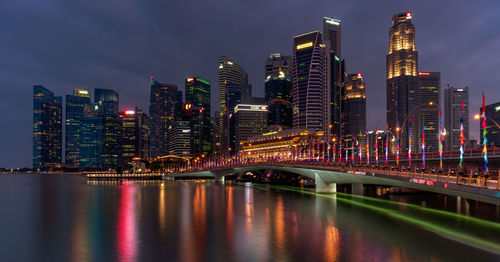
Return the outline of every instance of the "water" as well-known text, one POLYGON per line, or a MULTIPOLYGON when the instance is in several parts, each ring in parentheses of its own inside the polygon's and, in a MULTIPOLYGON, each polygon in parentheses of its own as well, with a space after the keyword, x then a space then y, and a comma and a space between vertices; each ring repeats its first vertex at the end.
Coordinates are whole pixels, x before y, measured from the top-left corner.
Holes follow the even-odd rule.
MULTIPOLYGON (((0 261, 266 261, 500 261, 500 232, 497 211, 494 206, 483 206, 474 202, 459 202, 458 209, 456 198, 448 198, 434 194, 398 195, 383 195, 378 199, 354 196, 344 193, 336 195, 322 195, 287 187, 245 184, 234 185, 229 182, 225 185, 197 182, 118 182, 90 183, 80 176, 54 176, 2 175, 0 179, 0 261), (453 211, 449 213, 435 212, 421 205, 453 211), (482 216, 485 220, 469 220, 466 215, 482 216), (403 200, 416 206, 395 204, 394 200, 403 200)), ((376 196, 378 192, 373 188, 366 190, 367 195, 376 196)))

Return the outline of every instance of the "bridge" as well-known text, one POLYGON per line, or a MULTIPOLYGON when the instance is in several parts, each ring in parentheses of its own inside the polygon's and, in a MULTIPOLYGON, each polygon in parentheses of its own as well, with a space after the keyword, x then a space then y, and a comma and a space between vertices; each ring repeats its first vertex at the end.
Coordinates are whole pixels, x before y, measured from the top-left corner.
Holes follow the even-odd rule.
POLYGON ((237 164, 233 162, 209 167, 185 169, 166 176, 176 179, 185 178, 212 178, 217 182, 224 182, 226 176, 249 173, 262 175, 269 171, 299 175, 314 181, 316 193, 336 193, 336 184, 352 184, 354 191, 362 190, 362 184, 366 184, 401 187, 461 197, 493 204, 500 205, 500 176, 494 177, 479 177, 470 172, 467 174, 456 174, 449 169, 448 172, 420 172, 416 170, 403 170, 399 168, 364 166, 348 166, 316 161, 312 162, 302 161, 273 161, 267 162, 237 164))

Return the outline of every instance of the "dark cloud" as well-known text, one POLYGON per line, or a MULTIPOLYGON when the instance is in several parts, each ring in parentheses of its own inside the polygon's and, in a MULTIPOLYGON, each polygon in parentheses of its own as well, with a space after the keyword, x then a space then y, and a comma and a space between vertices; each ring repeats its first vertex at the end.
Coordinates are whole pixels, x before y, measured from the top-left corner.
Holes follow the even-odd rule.
MULTIPOLYGON (((481 90, 487 94, 488 102, 497 102, 500 96, 500 89, 496 86, 500 81, 500 37, 497 27, 500 23, 498 1, 434 1, 286 1, 282 0, 262 1, 207 1, 77 0, 25 0, 21 1, 1 1, 0 6, 0 132, 0 166, 31 166, 32 122, 32 85, 41 84, 62 96, 70 93, 72 88, 111 88, 120 92, 120 103, 123 108, 138 106, 147 110, 149 97, 148 76, 155 75, 160 81, 174 83, 183 88, 183 79, 189 75, 201 75, 212 81, 213 102, 217 97, 217 56, 223 54, 230 56, 246 69, 256 94, 263 95, 263 64, 269 53, 280 52, 290 54, 293 35, 321 28, 321 17, 330 16, 343 20, 343 51, 349 72, 362 72, 367 83, 368 123, 370 129, 385 124, 385 55, 387 51, 387 38, 392 14, 408 10, 413 11, 417 32, 417 48, 419 52, 419 66, 422 70, 442 72, 442 85, 449 81, 457 87, 471 86, 471 105, 473 110, 479 107, 481 90)), ((477 123, 471 121, 473 135, 477 137, 477 123)))

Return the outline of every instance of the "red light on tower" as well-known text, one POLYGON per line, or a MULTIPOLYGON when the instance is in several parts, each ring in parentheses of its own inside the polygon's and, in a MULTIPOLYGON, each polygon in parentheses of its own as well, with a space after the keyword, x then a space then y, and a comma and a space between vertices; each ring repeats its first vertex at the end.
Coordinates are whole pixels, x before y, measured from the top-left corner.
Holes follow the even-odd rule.
POLYGON ((407 17, 411 17, 411 12, 407 12, 406 15, 407 17))
POLYGON ((188 83, 189 82, 191 82, 195 79, 191 77, 187 78, 188 83))
POLYGON ((150 78, 150 80, 154 80, 154 76, 151 75, 150 78))
POLYGON ((128 110, 124 111, 124 114, 127 115, 134 115, 135 113, 135 111, 131 110, 128 110))
POLYGON ((357 78, 362 78, 362 73, 357 73, 357 78))

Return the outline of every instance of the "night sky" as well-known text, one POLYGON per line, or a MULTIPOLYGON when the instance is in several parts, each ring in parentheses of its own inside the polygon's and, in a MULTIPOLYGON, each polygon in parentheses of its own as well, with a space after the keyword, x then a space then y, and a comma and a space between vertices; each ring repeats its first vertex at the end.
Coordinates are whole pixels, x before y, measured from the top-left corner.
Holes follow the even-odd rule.
MULTIPOLYGON (((110 88, 120 93, 120 108, 125 109, 137 106, 148 112, 149 92, 149 76, 154 75, 160 82, 177 84, 183 91, 184 77, 197 74, 212 81, 212 106, 217 107, 217 57, 221 54, 231 57, 247 71, 254 95, 263 96, 264 86, 264 63, 269 54, 277 52, 292 54, 292 36, 322 28, 322 16, 328 16, 342 20, 342 50, 349 73, 362 72, 367 85, 368 129, 385 127, 385 57, 388 47, 388 32, 393 14, 408 11, 413 12, 413 22, 416 26, 416 47, 419 54, 419 71, 441 71, 443 88, 448 81, 457 87, 470 86, 471 115, 475 113, 481 104, 481 91, 485 92, 488 104, 500 101, 500 28, 500 2, 495 0, 487 1, 320 1, 232 0, 220 1, 112 0, 14 0, 0 2, 0 135, 0 167, 32 167, 32 85, 43 85, 60 97, 71 93, 72 88, 110 88)), ((471 116, 471 134, 474 139, 478 137, 478 124, 471 116)))

